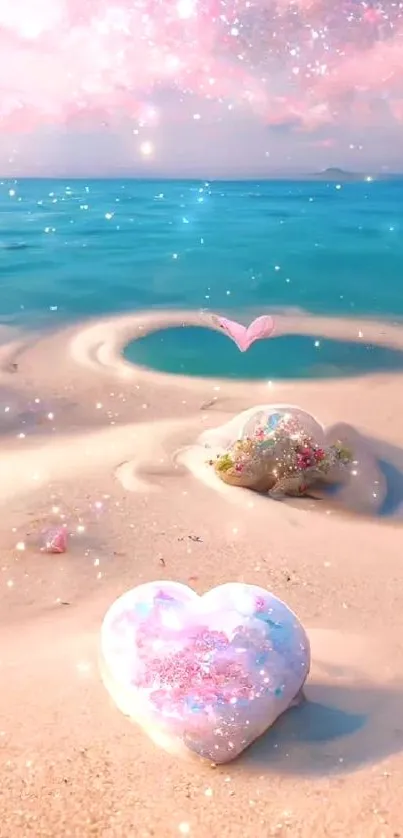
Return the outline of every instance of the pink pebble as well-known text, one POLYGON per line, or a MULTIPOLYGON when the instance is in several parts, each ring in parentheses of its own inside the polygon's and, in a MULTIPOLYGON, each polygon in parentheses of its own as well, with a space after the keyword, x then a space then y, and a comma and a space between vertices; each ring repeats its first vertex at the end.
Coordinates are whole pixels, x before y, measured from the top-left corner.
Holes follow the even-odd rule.
POLYGON ((68 535, 65 527, 61 526, 47 529, 42 534, 42 551, 51 554, 60 554, 66 552, 67 548, 68 535))

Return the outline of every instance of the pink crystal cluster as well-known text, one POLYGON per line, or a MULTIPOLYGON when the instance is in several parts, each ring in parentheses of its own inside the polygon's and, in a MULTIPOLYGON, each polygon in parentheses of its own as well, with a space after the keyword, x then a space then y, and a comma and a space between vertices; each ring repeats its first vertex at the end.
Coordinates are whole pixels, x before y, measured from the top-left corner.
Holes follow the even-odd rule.
POLYGON ((343 477, 343 470, 351 460, 351 454, 340 441, 330 445, 326 444, 324 430, 314 418, 304 411, 296 407, 269 405, 263 408, 257 408, 250 416, 241 431, 240 437, 233 442, 220 454, 210 462, 218 475, 224 482, 269 493, 273 498, 288 495, 300 496, 307 492, 313 484, 323 482, 337 483, 343 477))
POLYGON ((183 746, 216 763, 226 762, 234 758, 271 726, 277 717, 289 707, 301 689, 309 670, 310 656, 308 639, 302 626, 285 604, 263 589, 238 583, 223 584, 201 597, 184 585, 171 582, 157 582, 143 585, 126 593, 112 605, 104 620, 101 636, 102 666, 105 684, 121 709, 147 729, 158 729, 169 739, 179 741, 183 746))

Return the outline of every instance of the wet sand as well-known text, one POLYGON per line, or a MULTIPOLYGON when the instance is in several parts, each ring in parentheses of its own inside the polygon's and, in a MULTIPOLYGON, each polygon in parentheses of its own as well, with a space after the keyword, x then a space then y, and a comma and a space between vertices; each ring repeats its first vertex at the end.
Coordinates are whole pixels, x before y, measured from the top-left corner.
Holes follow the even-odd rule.
MULTIPOLYGON (((30 339, 13 333, 2 337, 0 382, 2 453, 0 464, 0 668, 2 689, 0 693, 0 836, 21 836, 211 836, 350 836, 354 838, 396 838, 402 833, 399 797, 403 778, 403 588, 402 584, 403 432, 400 412, 403 372, 329 381, 244 383, 165 376, 127 364, 120 354, 125 343, 148 330, 182 322, 215 326, 207 313, 152 314, 110 319, 30 339), (308 703, 288 712, 261 741, 231 765, 215 768, 201 762, 184 763, 159 750, 114 707, 101 681, 98 666, 99 627, 107 607, 125 589, 158 577, 184 582, 202 592, 224 581, 243 581, 267 587, 289 604, 307 628, 312 644, 313 665, 306 689, 308 703), (381 463, 388 503, 379 510, 344 510, 326 498, 281 503, 211 481, 203 453, 204 434, 223 427, 240 411, 269 402, 299 405, 328 426, 346 423, 358 434, 370 463, 381 463), (72 535, 67 554, 52 556, 41 553, 37 544, 41 528, 65 520, 72 535)), ((313 318, 298 314, 277 316, 276 334, 296 333, 378 343, 403 350, 403 325, 313 318)))

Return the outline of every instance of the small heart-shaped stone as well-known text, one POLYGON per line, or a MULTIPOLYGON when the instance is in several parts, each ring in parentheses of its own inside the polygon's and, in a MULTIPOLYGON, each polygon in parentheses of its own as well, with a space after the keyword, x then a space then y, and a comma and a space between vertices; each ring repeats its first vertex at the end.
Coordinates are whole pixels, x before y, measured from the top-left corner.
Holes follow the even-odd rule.
POLYGON ((240 583, 229 583, 217 587, 200 597, 187 586, 173 582, 151 582, 128 591, 112 604, 104 619, 101 631, 101 669, 105 685, 120 710, 139 724, 155 742, 169 751, 184 754, 191 751, 215 763, 224 763, 232 760, 267 730, 286 709, 291 706, 303 687, 310 668, 310 650, 308 638, 299 620, 283 602, 262 588, 240 583))

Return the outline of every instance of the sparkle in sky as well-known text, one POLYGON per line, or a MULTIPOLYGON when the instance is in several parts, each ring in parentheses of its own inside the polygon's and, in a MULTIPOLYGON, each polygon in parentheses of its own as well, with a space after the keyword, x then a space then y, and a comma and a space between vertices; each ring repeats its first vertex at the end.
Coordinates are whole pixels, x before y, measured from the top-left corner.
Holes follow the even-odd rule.
MULTIPOLYGON (((191 167, 196 155, 185 151, 198 135, 201 139, 198 154, 210 164, 225 157, 211 147, 216 129, 217 148, 224 145, 235 166, 247 163, 251 148, 263 162, 282 147, 289 162, 300 163, 309 148, 328 155, 335 146, 348 159, 347 150, 362 150, 366 160, 388 158, 391 150, 403 147, 403 1, 386 0, 382 3, 353 0, 134 0, 0 0, 0 130, 9 135, 8 161, 30 164, 37 149, 57 140, 65 149, 67 133, 79 159, 88 132, 100 138, 99 159, 102 167, 118 149, 123 165, 175 164, 175 153, 169 150, 181 135, 180 152, 191 167), (235 147, 234 131, 244 152, 235 147)), ((5 155, 0 160, 4 170, 5 155)))

